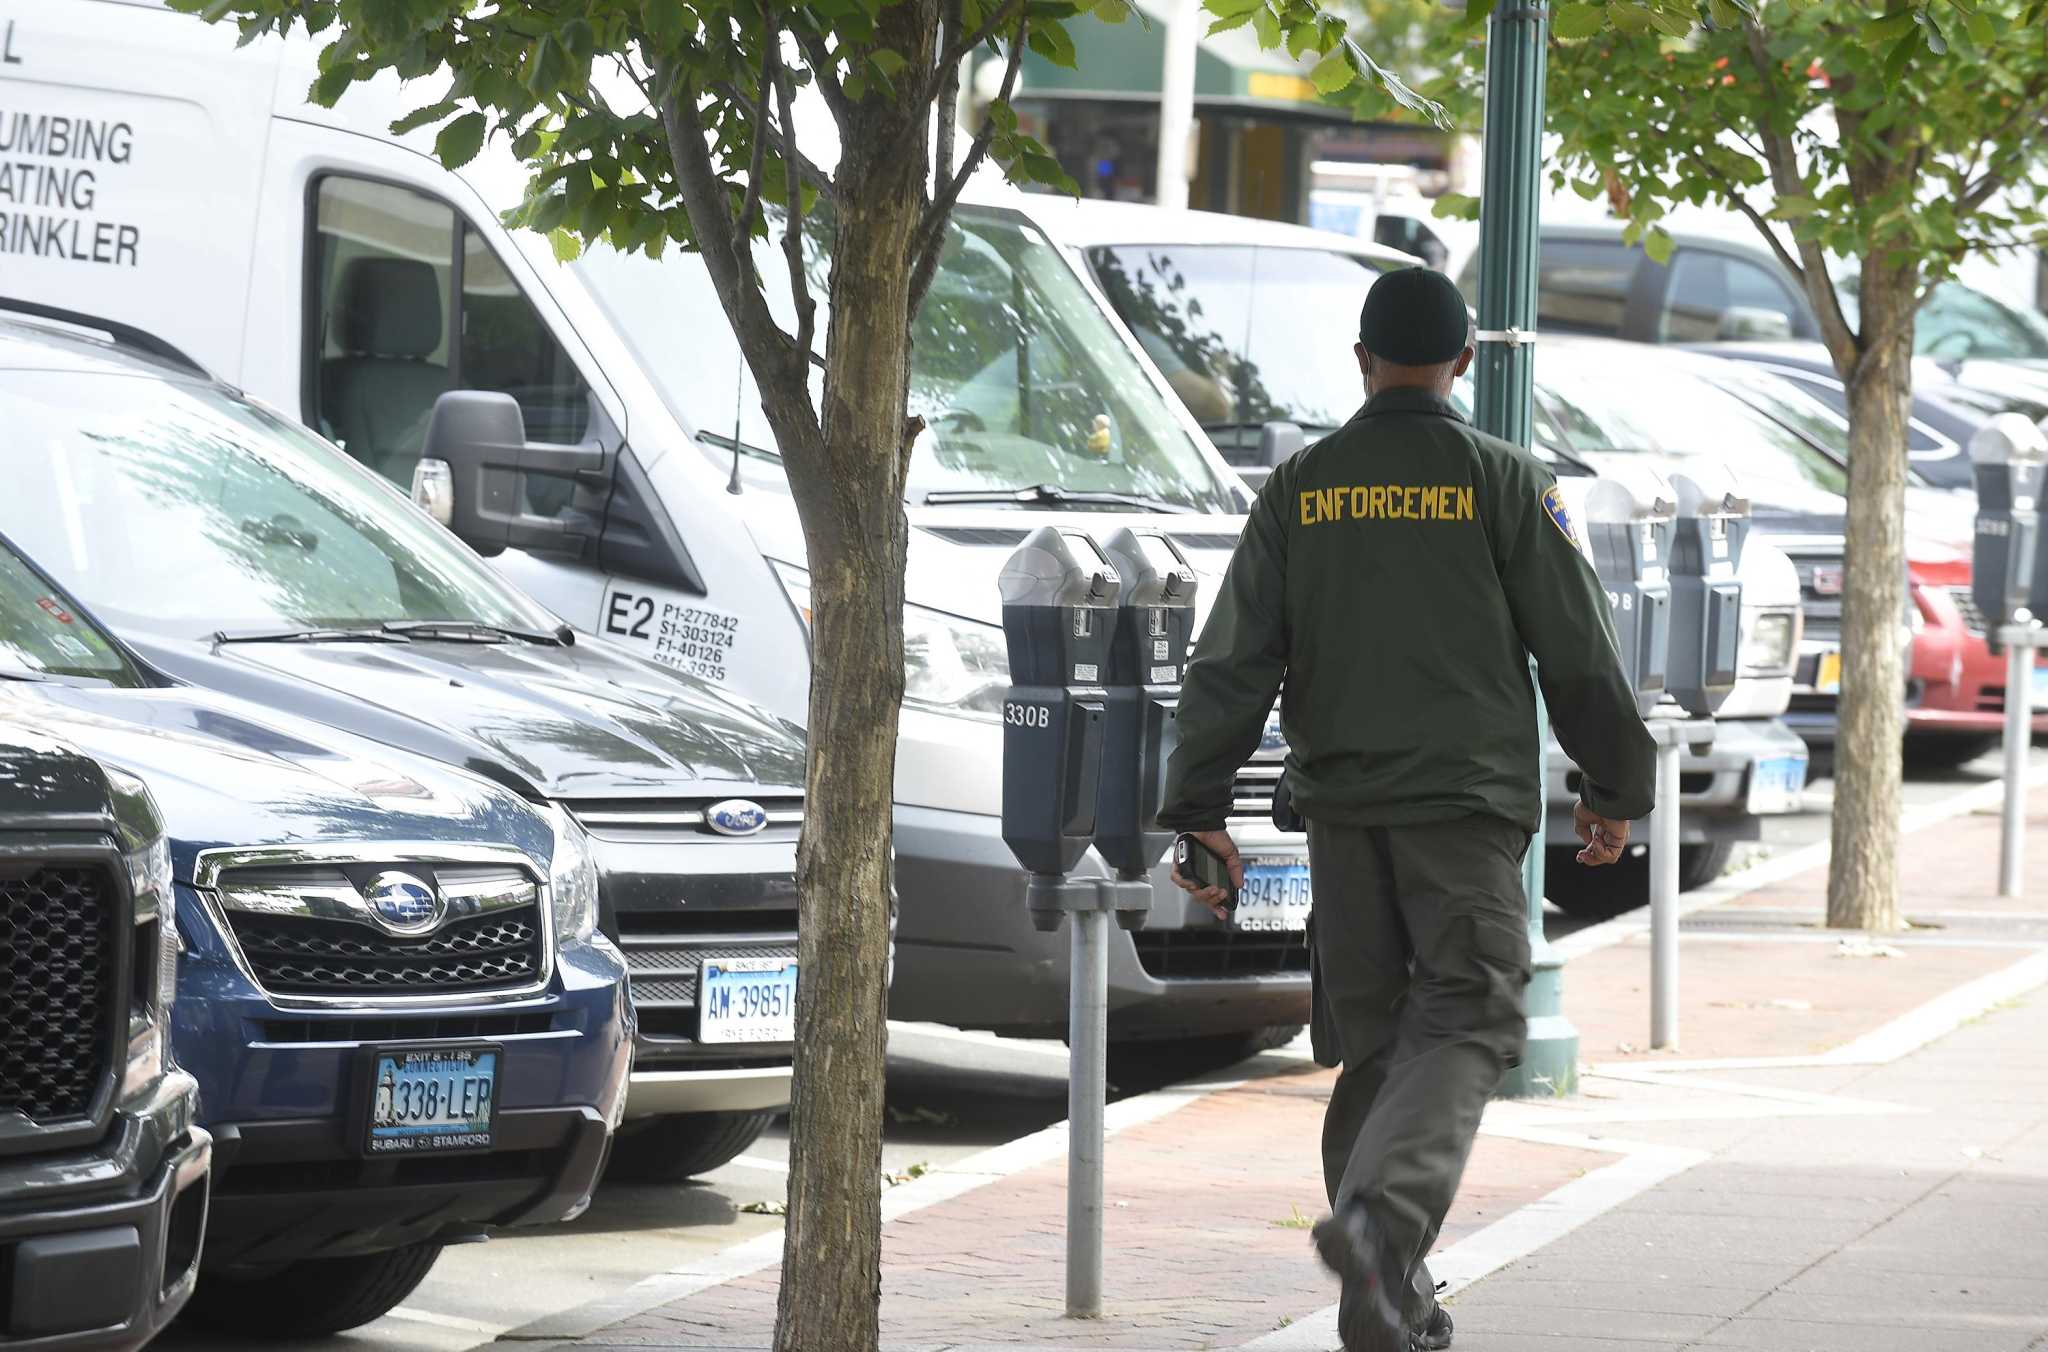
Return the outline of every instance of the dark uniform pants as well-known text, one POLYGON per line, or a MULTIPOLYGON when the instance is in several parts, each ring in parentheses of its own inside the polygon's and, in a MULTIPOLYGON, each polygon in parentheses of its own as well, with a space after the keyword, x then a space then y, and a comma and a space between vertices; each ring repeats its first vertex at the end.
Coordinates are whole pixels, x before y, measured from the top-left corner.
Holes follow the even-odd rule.
POLYGON ((1318 1061, 1343 1067, 1328 1105, 1321 1148, 1330 1204, 1362 1202, 1408 1268, 1404 1317, 1416 1328, 1435 1306, 1433 1284, 1424 1262, 1459 1185, 1484 1107, 1522 1050, 1526 1029, 1523 999, 1531 964, 1521 866, 1530 838, 1526 829, 1488 814, 1444 822, 1383 828, 1309 824, 1314 912, 1314 1044, 1318 1061))

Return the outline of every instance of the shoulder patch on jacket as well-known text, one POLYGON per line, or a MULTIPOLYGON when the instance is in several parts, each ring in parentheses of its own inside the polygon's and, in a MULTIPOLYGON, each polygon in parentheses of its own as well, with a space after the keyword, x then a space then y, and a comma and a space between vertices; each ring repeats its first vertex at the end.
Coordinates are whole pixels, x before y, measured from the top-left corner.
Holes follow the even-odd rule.
POLYGON ((1559 530, 1575 549, 1581 548, 1570 515, 1563 501, 1560 489, 1555 483, 1541 492, 1540 499, 1544 510, 1559 530))

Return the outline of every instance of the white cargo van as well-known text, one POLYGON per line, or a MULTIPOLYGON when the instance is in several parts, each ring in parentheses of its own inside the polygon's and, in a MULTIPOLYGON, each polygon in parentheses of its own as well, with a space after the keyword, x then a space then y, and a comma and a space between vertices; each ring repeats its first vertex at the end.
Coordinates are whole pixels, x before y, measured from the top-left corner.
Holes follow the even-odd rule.
MULTIPOLYGON (((389 123, 433 94, 387 81, 354 88, 332 112, 304 103, 318 45, 301 37, 234 50, 234 34, 137 0, 0 0, 18 62, 0 69, 0 140, 27 186, 0 190, 0 294, 105 316, 148 330, 410 488, 435 401, 450 390, 502 391, 528 466, 514 504, 478 532, 472 502, 456 518, 507 574, 577 627, 720 684, 795 720, 808 710, 807 574, 795 512, 753 390, 700 265, 673 255, 658 263, 597 250, 564 266, 540 237, 505 230, 498 213, 518 200, 526 173, 499 141, 457 174, 430 158, 431 134, 391 137, 389 123)), ((995 577, 1028 530, 1055 520, 1105 534, 1127 523, 1167 524, 1212 588, 1242 525, 1245 491, 1079 270, 1033 223, 1034 199, 997 189, 963 208, 919 328, 913 397, 932 429, 909 474, 908 678, 895 794, 899 916, 892 1014, 1017 1033, 1054 1033, 1065 1027, 1065 937, 1037 933, 1022 903, 1022 878, 999 835, 1000 699, 1007 677, 995 577)), ((1113 1039, 1264 1038, 1307 1019, 1306 847, 1260 821, 1283 750, 1276 731, 1242 781, 1240 838, 1255 869, 1237 924, 1225 928, 1156 876, 1155 905, 1143 929, 1114 938, 1110 1026, 1113 1039)))

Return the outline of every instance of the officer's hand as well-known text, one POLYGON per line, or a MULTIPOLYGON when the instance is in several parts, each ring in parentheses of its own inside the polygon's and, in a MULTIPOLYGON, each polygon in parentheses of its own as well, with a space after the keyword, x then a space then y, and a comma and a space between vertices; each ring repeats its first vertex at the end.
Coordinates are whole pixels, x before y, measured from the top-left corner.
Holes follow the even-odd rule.
MULTIPOLYGON (((1244 868, 1237 849, 1227 830, 1189 833, 1224 860, 1234 884, 1241 892, 1244 885, 1244 868)), ((1196 882, 1181 875, 1176 862, 1171 875, 1174 883, 1192 895, 1194 899, 1209 907, 1219 920, 1228 921, 1231 915, 1225 904, 1229 895, 1219 887, 1200 887, 1196 882)))
POLYGON ((1577 833, 1585 846, 1576 857, 1578 862, 1587 866, 1602 866, 1617 862, 1628 842, 1629 821, 1603 818, 1580 801, 1574 808, 1574 820, 1577 833))

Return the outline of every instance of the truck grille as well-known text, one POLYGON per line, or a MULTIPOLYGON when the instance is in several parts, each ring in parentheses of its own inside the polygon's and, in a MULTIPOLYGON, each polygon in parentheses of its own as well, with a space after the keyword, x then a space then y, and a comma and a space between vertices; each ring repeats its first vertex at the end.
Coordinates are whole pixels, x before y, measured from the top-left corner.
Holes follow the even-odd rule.
POLYGON ((450 924, 435 934, 417 939, 389 937, 354 923, 300 918, 284 921, 239 914, 233 915, 234 934, 258 982, 272 992, 294 994, 419 994, 499 989, 529 984, 541 970, 540 916, 535 905, 514 912, 493 914, 450 924))
POLYGON ((1823 555, 1794 555, 1793 560, 1799 576, 1804 614, 1804 634, 1809 639, 1838 640, 1841 634, 1843 559, 1839 553, 1823 555), (1832 584, 1826 587, 1817 584, 1817 578, 1832 584))
POLYGON ((798 957, 795 914, 780 912, 738 912, 717 916, 718 921, 744 928, 709 927, 693 931, 684 929, 685 919, 671 914, 622 913, 619 943, 627 960, 630 993, 643 1035, 695 1039, 697 1032, 696 1004, 702 961, 714 958, 772 958, 794 960, 798 957))
POLYGON ((1282 760, 1252 762, 1243 767, 1234 780, 1231 816, 1237 818, 1270 819, 1275 791, 1284 768, 1282 760))
POLYGON ((113 1066, 107 1044, 108 1004, 120 997, 117 944, 113 930, 115 902, 104 871, 90 866, 46 866, 20 879, 0 880, 0 1113, 18 1112, 37 1124, 91 1114, 94 1095, 113 1066))
POLYGON ((259 858, 247 866, 226 869, 214 884, 222 915, 249 974, 267 994, 335 999, 463 995, 539 988, 548 977, 548 919, 546 894, 522 862, 295 863, 275 866, 259 858), (425 885, 434 898, 434 919, 383 917, 373 902, 388 874, 425 885), (424 933, 402 932, 423 922, 424 933))
POLYGON ((1207 928, 1176 930, 1140 930, 1131 935, 1141 967, 1156 980, 1191 980, 1305 974, 1311 970, 1305 933, 1259 932, 1207 928))
POLYGON ((1966 586, 1954 586, 1949 589, 1951 597, 1959 612, 1967 630, 1972 635, 1982 637, 1987 631, 1985 618, 1975 601, 1972 587, 1966 586))

